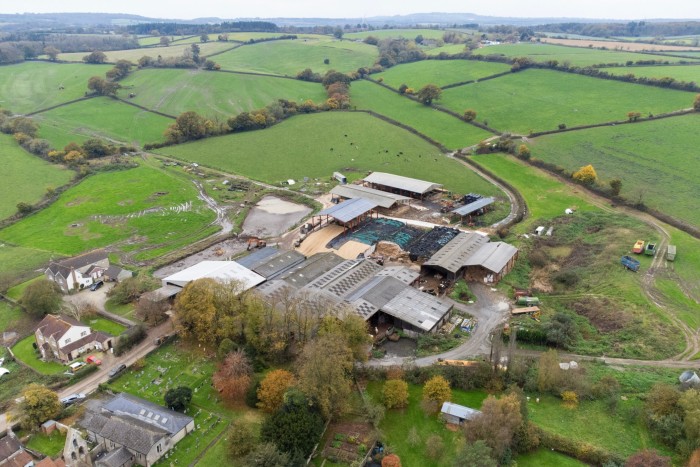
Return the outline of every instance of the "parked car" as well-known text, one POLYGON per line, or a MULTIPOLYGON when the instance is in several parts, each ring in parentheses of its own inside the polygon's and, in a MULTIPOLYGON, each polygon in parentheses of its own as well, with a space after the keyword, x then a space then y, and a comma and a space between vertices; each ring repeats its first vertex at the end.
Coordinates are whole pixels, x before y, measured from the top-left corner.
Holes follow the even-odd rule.
POLYGON ((104 282, 100 280, 92 284, 90 288, 91 291, 95 291, 102 287, 104 284, 104 282))
POLYGON ((126 369, 126 365, 124 364, 120 364, 115 367, 111 369, 108 375, 109 378, 111 379, 117 376, 126 369))
POLYGON ((99 365, 97 366, 101 365, 102 361, 95 356, 91 355, 86 358, 86 363, 90 364, 99 365))
POLYGON ((69 366, 70 370, 72 373, 76 373, 79 369, 86 365, 86 363, 84 362, 79 361, 77 362, 71 363, 69 366))
POLYGON ((86 398, 86 395, 82 393, 75 393, 61 399, 61 403, 66 406, 70 405, 83 400, 86 398))

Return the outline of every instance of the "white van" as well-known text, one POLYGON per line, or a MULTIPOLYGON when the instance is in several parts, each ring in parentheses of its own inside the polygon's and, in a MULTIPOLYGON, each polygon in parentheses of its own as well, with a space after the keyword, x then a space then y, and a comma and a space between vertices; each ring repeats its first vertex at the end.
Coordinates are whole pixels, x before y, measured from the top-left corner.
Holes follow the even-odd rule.
POLYGON ((77 372, 79 369, 86 365, 84 362, 82 362, 78 361, 80 362, 75 362, 69 365, 70 371, 73 373, 77 372))

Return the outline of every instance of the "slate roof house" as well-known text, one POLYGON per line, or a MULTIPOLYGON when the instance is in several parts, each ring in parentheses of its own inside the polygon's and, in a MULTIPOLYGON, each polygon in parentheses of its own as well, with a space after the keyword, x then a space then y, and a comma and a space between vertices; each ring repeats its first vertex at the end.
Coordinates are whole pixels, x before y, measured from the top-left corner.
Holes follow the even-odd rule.
POLYGON ((121 393, 106 401, 98 401, 96 405, 89 407, 79 425, 87 431, 87 436, 90 441, 102 446, 108 453, 95 461, 95 466, 116 467, 130 466, 134 463, 147 467, 152 465, 189 433, 195 429, 194 419, 185 415, 157 405, 128 394, 121 393))
POLYGON ((110 264, 107 252, 103 248, 71 258, 65 259, 57 262, 51 261, 45 272, 47 279, 52 281, 59 285, 63 292, 67 293, 75 289, 79 290, 88 287, 98 280, 120 281, 132 275, 131 271, 126 270, 110 264))
POLYGON ((114 337, 104 332, 94 332, 87 326, 71 318, 52 315, 46 315, 39 324, 35 332, 36 344, 44 360, 54 359, 67 363, 84 353, 94 349, 107 350, 112 348, 114 337))

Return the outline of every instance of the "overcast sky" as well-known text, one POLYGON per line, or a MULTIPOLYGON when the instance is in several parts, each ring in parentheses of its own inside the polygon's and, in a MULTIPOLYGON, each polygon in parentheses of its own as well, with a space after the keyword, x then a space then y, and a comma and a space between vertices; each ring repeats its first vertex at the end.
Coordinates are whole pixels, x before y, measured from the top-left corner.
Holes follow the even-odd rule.
POLYGON ((119 0, 115 1, 95 0, 0 0, 0 13, 43 12, 96 12, 127 13, 153 17, 184 19, 203 17, 237 18, 246 17, 339 17, 358 18, 382 15, 435 12, 473 13, 482 15, 524 17, 569 17, 623 19, 668 18, 700 18, 700 3, 696 0, 496 0, 489 1, 459 0, 344 0, 230 0, 119 0))

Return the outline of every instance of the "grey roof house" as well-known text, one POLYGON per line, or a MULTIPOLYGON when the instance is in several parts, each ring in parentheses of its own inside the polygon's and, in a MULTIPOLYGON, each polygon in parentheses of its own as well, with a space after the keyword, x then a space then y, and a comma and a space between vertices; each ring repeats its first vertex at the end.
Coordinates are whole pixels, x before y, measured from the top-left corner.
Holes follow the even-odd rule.
POLYGON ((107 453, 94 463, 99 466, 112 467, 122 467, 134 463, 147 467, 152 465, 195 428, 194 419, 190 417, 128 394, 121 393, 105 401, 100 401, 89 408, 79 425, 86 430, 89 440, 102 446, 107 453), (130 462, 128 452, 133 458, 130 462))

